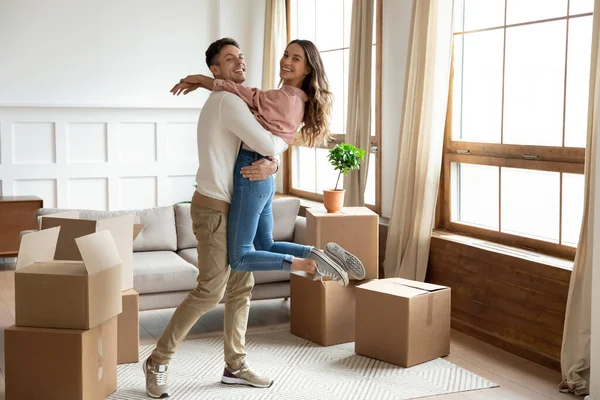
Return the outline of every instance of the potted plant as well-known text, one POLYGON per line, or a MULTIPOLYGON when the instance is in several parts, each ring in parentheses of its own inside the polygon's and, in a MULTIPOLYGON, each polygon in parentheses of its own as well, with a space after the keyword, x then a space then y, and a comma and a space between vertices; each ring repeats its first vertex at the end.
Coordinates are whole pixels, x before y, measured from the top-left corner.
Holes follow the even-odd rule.
POLYGON ((344 202, 345 189, 338 189, 339 181, 342 174, 346 175, 351 170, 358 170, 365 155, 365 151, 349 144, 342 143, 329 150, 328 160, 335 170, 339 172, 335 188, 332 190, 323 190, 324 198, 324 205, 328 212, 332 213, 340 211, 344 202))

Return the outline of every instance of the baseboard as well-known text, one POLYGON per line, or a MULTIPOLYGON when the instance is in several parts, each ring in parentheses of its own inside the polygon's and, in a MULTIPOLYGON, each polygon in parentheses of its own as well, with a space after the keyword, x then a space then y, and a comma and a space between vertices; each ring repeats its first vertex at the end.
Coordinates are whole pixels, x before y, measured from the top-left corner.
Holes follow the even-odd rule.
POLYGON ((471 326, 453 318, 452 319, 451 324, 453 329, 454 329, 511 353, 529 360, 535 363, 554 370, 560 372, 560 360, 557 359, 548 355, 541 354, 535 351, 523 347, 517 344, 509 342, 503 338, 498 337, 488 332, 480 330, 479 328, 471 326))

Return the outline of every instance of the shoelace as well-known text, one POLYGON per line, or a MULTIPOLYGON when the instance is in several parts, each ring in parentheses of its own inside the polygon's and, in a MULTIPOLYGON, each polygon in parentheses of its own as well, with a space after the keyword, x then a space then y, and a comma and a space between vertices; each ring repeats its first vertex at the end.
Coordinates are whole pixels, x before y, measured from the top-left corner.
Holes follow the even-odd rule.
POLYGON ((167 381, 167 373, 165 372, 157 372, 155 369, 154 372, 155 379, 157 386, 162 386, 166 385, 167 381))
POLYGON ((323 276, 328 277, 335 281, 339 281, 340 280, 338 275, 333 273, 333 271, 325 270, 320 268, 316 268, 319 273, 321 281, 322 281, 323 276))

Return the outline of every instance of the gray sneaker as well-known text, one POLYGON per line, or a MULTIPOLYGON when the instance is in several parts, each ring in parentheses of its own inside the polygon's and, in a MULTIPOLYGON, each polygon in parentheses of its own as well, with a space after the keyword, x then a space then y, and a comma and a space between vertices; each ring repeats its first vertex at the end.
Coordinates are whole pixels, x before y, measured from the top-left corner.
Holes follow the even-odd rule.
POLYGON ((259 388, 268 388, 273 385, 273 380, 252 370, 245 362, 241 368, 235 371, 226 366, 224 370, 221 382, 225 384, 231 384, 244 385, 259 388))
POLYGON ((333 280, 339 283, 343 286, 347 286, 349 282, 348 275, 341 265, 322 251, 318 249, 313 248, 308 256, 309 259, 316 261, 317 265, 314 280, 322 280, 326 278, 333 280))
POLYGON ((344 270, 352 277, 356 279, 360 280, 364 279, 366 275, 366 271, 361 261, 355 256, 344 249, 336 243, 331 242, 326 244, 325 249, 325 253, 332 258, 343 267, 344 270))
POLYGON ((146 380, 146 391, 148 396, 152 398, 159 399, 168 398, 169 396, 167 392, 168 388, 167 381, 167 375, 168 365, 160 365, 152 366, 151 361, 151 357, 148 357, 142 366, 146 380))

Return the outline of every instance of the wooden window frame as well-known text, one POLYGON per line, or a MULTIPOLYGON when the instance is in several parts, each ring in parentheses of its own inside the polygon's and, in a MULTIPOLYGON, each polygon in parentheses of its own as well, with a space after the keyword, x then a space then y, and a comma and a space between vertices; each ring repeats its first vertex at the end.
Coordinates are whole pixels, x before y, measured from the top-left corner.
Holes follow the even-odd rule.
MULTIPOLYGON (((381 214, 381 172, 382 164, 380 148, 381 148, 382 112, 381 108, 382 88, 382 39, 383 17, 383 0, 374 0, 376 4, 375 29, 376 34, 375 45, 376 58, 375 79, 375 100, 375 135, 372 135, 370 152, 376 154, 375 173, 375 205, 365 205, 378 214, 381 214)), ((293 147, 291 146, 283 155, 285 171, 283 183, 284 193, 290 195, 313 201, 323 202, 323 194, 309 192, 292 187, 292 178, 293 170, 292 155, 293 147)), ((318 147, 330 149, 334 147, 345 140, 345 134, 333 134, 333 139, 325 145, 318 147)), ((286 0, 287 42, 291 42, 291 25, 290 0, 286 0)))
MULTIPOLYGON (((454 64, 451 69, 442 163, 442 172, 440 182, 440 195, 438 199, 436 226, 445 230, 522 248, 574 260, 576 249, 567 245, 559 244, 562 239, 562 209, 563 175, 560 175, 559 230, 559 243, 550 242, 512 234, 501 232, 501 177, 502 169, 498 167, 499 179, 499 208, 498 214, 499 227, 498 231, 485 229, 465 223, 452 221, 451 163, 461 163, 567 173, 584 174, 585 148, 564 147, 565 137, 566 81, 568 53, 565 53, 565 76, 563 106, 562 147, 502 144, 503 138, 503 125, 501 129, 501 143, 483 143, 454 140, 452 133, 452 100, 454 76, 454 64)), ((506 29, 515 26, 529 25, 552 21, 565 20, 567 25, 566 52, 568 51, 568 24, 571 19, 593 15, 592 13, 576 14, 558 18, 546 19, 506 25, 506 11, 504 26, 470 31, 455 32, 453 36, 496 29, 504 29, 503 64, 506 60, 506 29)), ((502 86, 502 125, 504 120, 504 65, 503 65, 502 86)))

